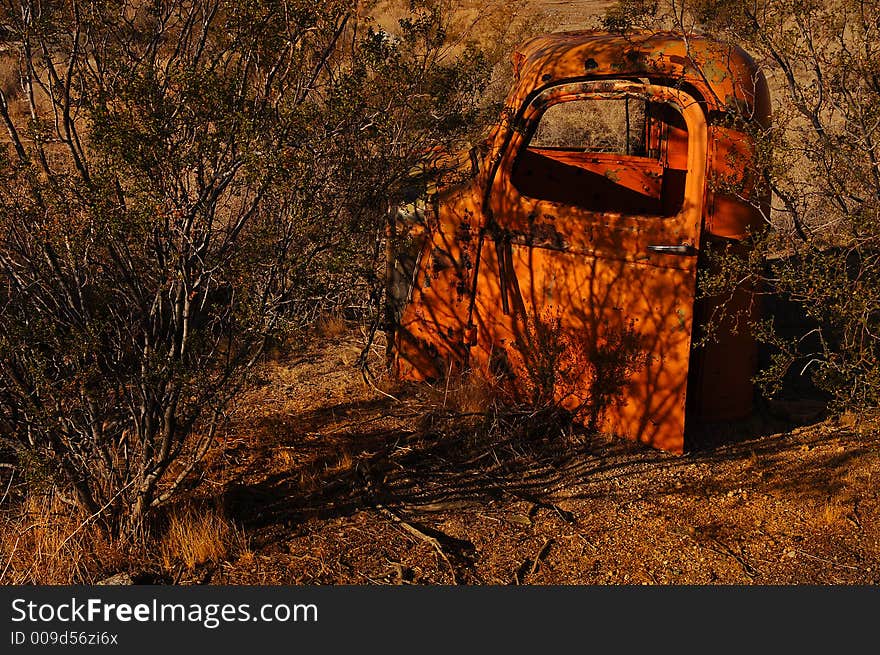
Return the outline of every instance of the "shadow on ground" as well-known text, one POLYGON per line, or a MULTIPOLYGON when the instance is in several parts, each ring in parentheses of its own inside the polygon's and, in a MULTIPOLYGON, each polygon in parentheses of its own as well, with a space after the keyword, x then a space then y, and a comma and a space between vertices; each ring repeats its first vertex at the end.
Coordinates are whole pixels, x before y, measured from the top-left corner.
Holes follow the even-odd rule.
MULTIPOLYGON (((832 494, 843 484, 843 473, 853 460, 876 450, 874 441, 842 428, 832 433, 812 430, 793 435, 791 421, 780 435, 769 431, 779 426, 779 419, 755 417, 749 434, 735 442, 718 437, 718 444, 677 457, 636 444, 570 431, 536 416, 481 416, 432 412, 416 417, 390 398, 340 404, 287 417, 268 418, 262 427, 276 446, 297 454, 288 468, 266 469, 259 482, 243 483, 267 463, 258 459, 227 488, 225 501, 231 517, 243 523, 264 544, 303 521, 349 516, 362 509, 378 509, 418 517, 441 511, 475 509, 500 500, 524 500, 536 507, 551 508, 570 521, 559 499, 628 498, 640 492, 658 497, 668 494, 703 496, 744 490, 763 493, 832 494), (369 427, 396 414, 409 416, 409 427, 369 427), (782 457, 794 449, 803 454, 795 463, 782 457), (726 466, 725 477, 711 474, 721 466, 726 466), (338 423, 331 429, 326 429, 328 419, 338 423), (340 426, 339 419, 352 419, 340 426)), ((453 552, 467 550, 468 544, 443 543, 453 552)), ((420 525, 421 530, 443 541, 445 536, 420 525)), ((742 427, 726 426, 736 434, 743 434, 742 427)))

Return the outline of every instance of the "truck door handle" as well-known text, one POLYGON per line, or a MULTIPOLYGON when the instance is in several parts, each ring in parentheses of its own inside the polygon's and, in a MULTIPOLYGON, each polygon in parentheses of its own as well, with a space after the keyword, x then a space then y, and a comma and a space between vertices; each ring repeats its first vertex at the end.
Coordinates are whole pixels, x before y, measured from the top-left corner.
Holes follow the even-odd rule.
POLYGON ((684 256, 697 254, 697 250, 693 245, 686 243, 678 245, 647 245, 647 251, 659 254, 667 254, 684 256))

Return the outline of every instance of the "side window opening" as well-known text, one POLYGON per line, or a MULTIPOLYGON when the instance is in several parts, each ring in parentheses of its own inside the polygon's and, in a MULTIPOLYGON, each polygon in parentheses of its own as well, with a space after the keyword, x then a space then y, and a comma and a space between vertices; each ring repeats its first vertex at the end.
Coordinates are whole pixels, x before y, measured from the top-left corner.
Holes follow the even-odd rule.
POLYGON ((631 94, 623 96, 587 96, 550 105, 543 113, 514 164, 511 180, 518 192, 527 197, 569 205, 593 212, 651 216, 671 216, 680 211, 683 202, 687 163, 688 140, 685 120, 673 106, 631 94))

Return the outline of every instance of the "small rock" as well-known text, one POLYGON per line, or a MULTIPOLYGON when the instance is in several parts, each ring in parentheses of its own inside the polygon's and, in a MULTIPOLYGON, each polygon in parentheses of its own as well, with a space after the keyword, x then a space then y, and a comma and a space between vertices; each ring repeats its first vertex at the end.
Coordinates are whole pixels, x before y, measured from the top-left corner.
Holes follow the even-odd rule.
POLYGON ((528 516, 520 514, 514 514, 506 518, 511 522, 519 525, 528 526, 532 525, 532 520, 528 516))
POLYGON ((124 586, 133 585, 134 581, 130 575, 124 571, 97 582, 96 585, 113 586, 124 586))

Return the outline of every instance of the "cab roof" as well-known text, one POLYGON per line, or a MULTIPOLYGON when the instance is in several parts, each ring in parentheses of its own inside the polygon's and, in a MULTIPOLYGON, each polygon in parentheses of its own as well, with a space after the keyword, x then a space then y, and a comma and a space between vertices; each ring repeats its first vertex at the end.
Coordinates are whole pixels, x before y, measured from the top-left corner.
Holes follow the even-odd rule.
POLYGON ((764 76, 751 57, 739 46, 714 40, 702 35, 688 35, 672 32, 641 32, 624 36, 600 31, 574 31, 552 33, 534 38, 522 44, 513 55, 516 82, 507 103, 511 107, 518 107, 535 92, 552 85, 577 79, 628 78, 647 78, 654 84, 685 85, 696 93, 709 111, 736 112, 740 115, 763 124, 769 116, 769 94, 764 76))

